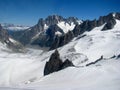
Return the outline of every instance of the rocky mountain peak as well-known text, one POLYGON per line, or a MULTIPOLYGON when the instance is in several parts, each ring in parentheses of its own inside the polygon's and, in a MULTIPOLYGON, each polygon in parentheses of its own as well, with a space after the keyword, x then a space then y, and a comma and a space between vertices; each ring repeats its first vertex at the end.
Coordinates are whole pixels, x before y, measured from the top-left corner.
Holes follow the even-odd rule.
POLYGON ((2 28, 1 23, 0 25, 0 41, 4 43, 4 41, 8 40, 9 35, 8 35, 7 31, 2 28))
POLYGON ((48 26, 54 25, 59 23, 59 22, 63 21, 69 24, 71 24, 73 21, 74 24, 78 24, 79 22, 78 23, 79 19, 75 17, 62 18, 64 17, 57 15, 51 15, 49 16, 45 19, 41 18, 39 19, 38 24, 39 26, 43 26, 45 24, 48 26))
POLYGON ((111 13, 105 16, 99 16, 101 17, 97 20, 99 21, 98 24, 102 24, 101 25, 105 23, 106 22, 107 23, 111 21, 111 20, 118 19, 120 20, 120 13, 111 13))
POLYGON ((53 25, 57 24, 59 22, 64 20, 65 19, 61 16, 57 15, 51 15, 46 18, 47 19, 40 18, 36 26, 34 27, 40 31, 43 31, 45 28, 46 25, 47 27, 53 25))
POLYGON ((40 18, 38 21, 38 25, 44 25, 44 23, 45 23, 43 18, 40 18))
POLYGON ((45 20, 45 21, 48 26, 51 25, 57 24, 59 22, 64 20, 65 19, 61 16, 57 15, 50 15, 52 16, 48 16, 45 20))
POLYGON ((44 75, 48 75, 49 74, 63 69, 71 66, 74 66, 72 62, 68 60, 68 59, 63 62, 60 58, 60 54, 59 54, 58 50, 54 50, 56 51, 50 56, 50 58, 48 62, 47 61, 45 66, 44 69, 44 75))
POLYGON ((114 14, 116 18, 116 19, 120 20, 120 13, 118 12, 114 13, 114 14))
POLYGON ((71 24, 73 21, 74 24, 78 24, 79 22, 78 23, 79 19, 75 17, 68 17, 66 20, 67 23, 71 24))
POLYGON ((118 12, 113 12, 109 14, 105 17, 109 17, 109 19, 113 18, 118 19, 120 19, 120 13, 118 12))

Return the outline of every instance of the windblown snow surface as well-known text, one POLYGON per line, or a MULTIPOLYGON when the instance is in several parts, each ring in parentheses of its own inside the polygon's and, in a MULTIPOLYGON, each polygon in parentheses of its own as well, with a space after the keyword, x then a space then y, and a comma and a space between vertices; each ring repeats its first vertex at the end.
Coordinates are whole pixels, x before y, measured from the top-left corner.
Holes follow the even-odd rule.
POLYGON ((0 43, 0 90, 120 90, 120 58, 117 57, 120 53, 120 21, 116 19, 116 24, 113 29, 105 31, 101 31, 101 30, 105 24, 99 27, 94 28, 91 32, 86 32, 82 35, 75 38, 68 44, 58 49, 60 53, 61 59, 64 60, 67 58, 73 62, 76 67, 70 67, 65 69, 58 72, 56 72, 46 76, 43 76, 43 72, 46 61, 48 61, 50 56, 54 51, 49 51, 49 52, 38 49, 32 48, 27 48, 27 52, 23 53, 15 53, 6 48, 4 44, 0 43), (86 66, 86 64, 93 62, 100 58, 103 55, 103 59, 96 63, 92 65, 86 66), (115 55, 116 57, 112 57, 115 55))

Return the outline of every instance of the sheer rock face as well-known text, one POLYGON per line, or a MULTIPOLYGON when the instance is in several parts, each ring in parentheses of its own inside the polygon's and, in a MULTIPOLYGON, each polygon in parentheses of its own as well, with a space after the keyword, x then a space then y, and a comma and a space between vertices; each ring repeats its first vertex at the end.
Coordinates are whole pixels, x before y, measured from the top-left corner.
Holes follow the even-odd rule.
MULTIPOLYGON (((55 32, 59 31, 61 34, 65 34, 64 33, 62 29, 60 29, 56 24, 51 26, 46 30, 46 32, 45 36, 42 32, 39 36, 39 38, 37 38, 31 43, 32 45, 37 44, 40 46, 49 47, 51 47, 54 42, 56 37, 58 36, 54 34, 56 33, 55 32)), ((56 44, 56 43, 55 42, 55 44, 56 44)))
POLYGON ((49 74, 60 70, 70 66, 74 66, 72 62, 67 59, 65 62, 62 62, 62 59, 61 61, 59 53, 56 49, 55 51, 51 56, 48 62, 47 61, 44 69, 44 75, 48 75, 49 74))
POLYGON ((81 32, 80 27, 81 26, 77 24, 73 30, 74 31, 72 31, 75 37, 78 37, 76 36, 80 35, 80 30, 81 32))
POLYGON ((117 22, 113 19, 111 20, 105 24, 104 29, 103 27, 102 31, 112 29, 116 23, 117 22))
POLYGON ((69 32, 61 36, 56 36, 50 48, 50 50, 55 49, 64 45, 70 42, 74 37, 74 35, 72 31, 67 31, 69 32))
MULTIPOLYGON (((38 38, 34 40, 31 44, 34 45, 38 44, 39 45, 42 47, 50 47, 50 50, 55 49, 66 44, 72 40, 74 36, 73 32, 71 31, 67 31, 69 32, 65 34, 61 28, 57 26, 59 25, 55 24, 51 23, 54 25, 48 26, 50 27, 46 30, 46 34, 44 36, 43 33, 40 34, 38 38), (61 36, 59 36, 55 34, 57 31, 61 33, 61 36)), ((71 23, 72 22, 77 23, 77 19, 76 21, 77 18, 69 17, 71 18, 69 18, 65 20, 67 23, 71 23)), ((52 16, 46 19, 47 20, 52 20, 50 18, 54 19, 55 21, 53 20, 55 23, 57 22, 56 20, 58 20, 58 21, 62 21, 63 19, 63 18, 59 16, 58 19, 56 16, 56 19, 55 18, 55 15, 54 18, 52 16)), ((48 21, 46 22, 50 22, 52 21, 48 21)))
POLYGON ((48 26, 57 24, 59 22, 64 20, 65 19, 61 16, 55 15, 51 15, 53 16, 48 16, 45 20, 45 22, 48 26))
MULTIPOLYGON (((19 36, 14 35, 17 40, 18 40, 25 45, 30 44, 34 45, 38 45, 42 47, 49 47, 51 48, 53 44, 55 41, 54 41, 56 36, 58 36, 54 33, 58 31, 61 33, 61 37, 65 35, 64 31, 59 27, 58 28, 57 24, 62 21, 69 24, 74 23, 75 25, 78 24, 78 19, 74 17, 64 18, 61 16, 55 15, 51 15, 53 16, 49 16, 45 19, 39 19, 38 23, 34 26, 28 29, 27 29, 18 35, 19 36), (37 38, 33 39, 33 37, 34 37, 37 36, 37 38), (41 43, 45 42, 44 43, 44 44, 41 43), (50 37, 53 36, 52 38, 50 37), (53 42, 50 42, 51 41, 53 42)), ((60 46, 59 44, 58 46, 60 46)))
POLYGON ((72 62, 67 59, 63 62, 62 67, 62 69, 66 68, 70 66, 74 66, 72 62))
POLYGON ((7 41, 9 39, 9 35, 7 31, 3 29, 1 25, 0 26, 0 41, 3 42, 7 41))
POLYGON ((44 75, 47 75, 56 71, 59 71, 61 68, 62 64, 62 60, 60 59, 58 51, 56 50, 51 56, 49 61, 47 62, 45 67, 44 70, 44 75))
POLYGON ((118 13, 115 13, 115 15, 116 19, 120 20, 120 13, 116 12, 118 13))

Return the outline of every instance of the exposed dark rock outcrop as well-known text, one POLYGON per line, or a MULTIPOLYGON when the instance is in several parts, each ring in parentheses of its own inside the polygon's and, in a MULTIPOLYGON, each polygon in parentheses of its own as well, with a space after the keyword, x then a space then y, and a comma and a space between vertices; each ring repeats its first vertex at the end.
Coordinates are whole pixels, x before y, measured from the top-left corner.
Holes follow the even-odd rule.
POLYGON ((100 17, 97 21, 96 19, 92 21, 89 20, 83 21, 83 23, 79 25, 76 25, 76 26, 73 31, 75 37, 85 32, 86 31, 91 31, 93 28, 98 27, 104 24, 105 24, 105 25, 102 30, 102 31, 112 29, 116 23, 115 19, 119 19, 120 21, 120 13, 111 13, 105 16, 100 16, 100 17))
POLYGON ((116 19, 120 20, 120 13, 118 12, 116 13, 115 14, 116 19))
MULTIPOLYGON (((47 47, 51 47, 53 43, 54 43, 57 38, 57 34, 56 36, 55 34, 57 31, 61 33, 62 34, 64 34, 63 30, 61 29, 55 24, 56 25, 51 25, 46 31, 45 36, 42 32, 38 37, 38 38, 35 39, 32 43, 33 45, 38 44, 36 45, 47 47)), ((57 44, 56 42, 55 44, 57 44)))
POLYGON ((52 44, 50 48, 50 50, 55 49, 64 45, 70 42, 74 37, 74 35, 72 31, 67 31, 69 32, 61 36, 56 36, 56 37, 52 44))
POLYGON ((78 21, 79 19, 75 17, 68 17, 65 21, 69 24, 71 24, 72 21, 76 26, 78 23, 78 21))
POLYGON ((117 59, 120 58, 120 53, 117 57, 117 59))
POLYGON ((46 63, 44 70, 44 75, 47 75, 56 71, 59 71, 61 68, 62 64, 62 60, 60 58, 59 54, 57 50, 55 50, 55 51, 51 56, 49 61, 47 62, 46 63))
POLYGON ((7 31, 3 29, 1 25, 0 26, 0 41, 3 43, 8 40, 9 40, 9 35, 7 31))
POLYGON ((77 24, 73 30, 73 33, 76 38, 78 35, 80 35, 81 30, 80 29, 80 25, 77 24))
POLYGON ((102 31, 112 29, 116 23, 117 22, 113 19, 110 20, 110 21, 106 23, 102 30, 102 31))
POLYGON ((45 20, 45 22, 48 26, 56 24, 59 22, 64 20, 65 19, 61 16, 57 15, 52 15, 48 16, 45 20))
POLYGON ((117 55, 113 55, 113 56, 109 58, 111 59, 117 57, 115 56, 117 55))
POLYGON ((86 66, 89 66, 95 64, 103 59, 103 56, 100 57, 100 58, 93 62, 86 64, 86 66))
POLYGON ((63 63, 61 69, 62 69, 66 68, 70 66, 74 66, 72 62, 70 60, 66 59, 63 63))
POLYGON ((47 61, 44 69, 44 75, 48 75, 49 74, 60 70, 70 66, 74 66, 72 62, 67 59, 65 62, 62 62, 62 59, 61 61, 59 53, 56 49, 55 51, 51 56, 48 62, 47 61))
POLYGON ((60 37, 57 35, 54 40, 50 48, 50 50, 57 49, 60 45, 60 40, 62 39, 59 39, 63 37, 60 37))

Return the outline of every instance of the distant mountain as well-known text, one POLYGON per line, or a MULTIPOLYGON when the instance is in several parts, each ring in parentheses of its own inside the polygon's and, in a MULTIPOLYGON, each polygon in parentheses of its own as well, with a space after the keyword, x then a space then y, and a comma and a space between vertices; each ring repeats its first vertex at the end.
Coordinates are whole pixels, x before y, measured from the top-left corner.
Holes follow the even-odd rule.
POLYGON ((76 25, 78 24, 78 25, 82 23, 82 21, 74 17, 64 18, 61 16, 55 15, 51 15, 53 16, 49 16, 45 19, 39 19, 38 23, 34 26, 30 28, 25 30, 25 31, 21 33, 21 36, 20 33, 18 37, 14 37, 25 45, 27 44, 38 45, 42 47, 51 47, 55 40, 55 38, 60 37, 65 35, 69 32, 73 30, 76 25))
POLYGON ((16 31, 20 30, 24 30, 29 28, 30 26, 17 25, 6 23, 2 23, 1 25, 4 29, 13 31, 16 30, 16 31))

